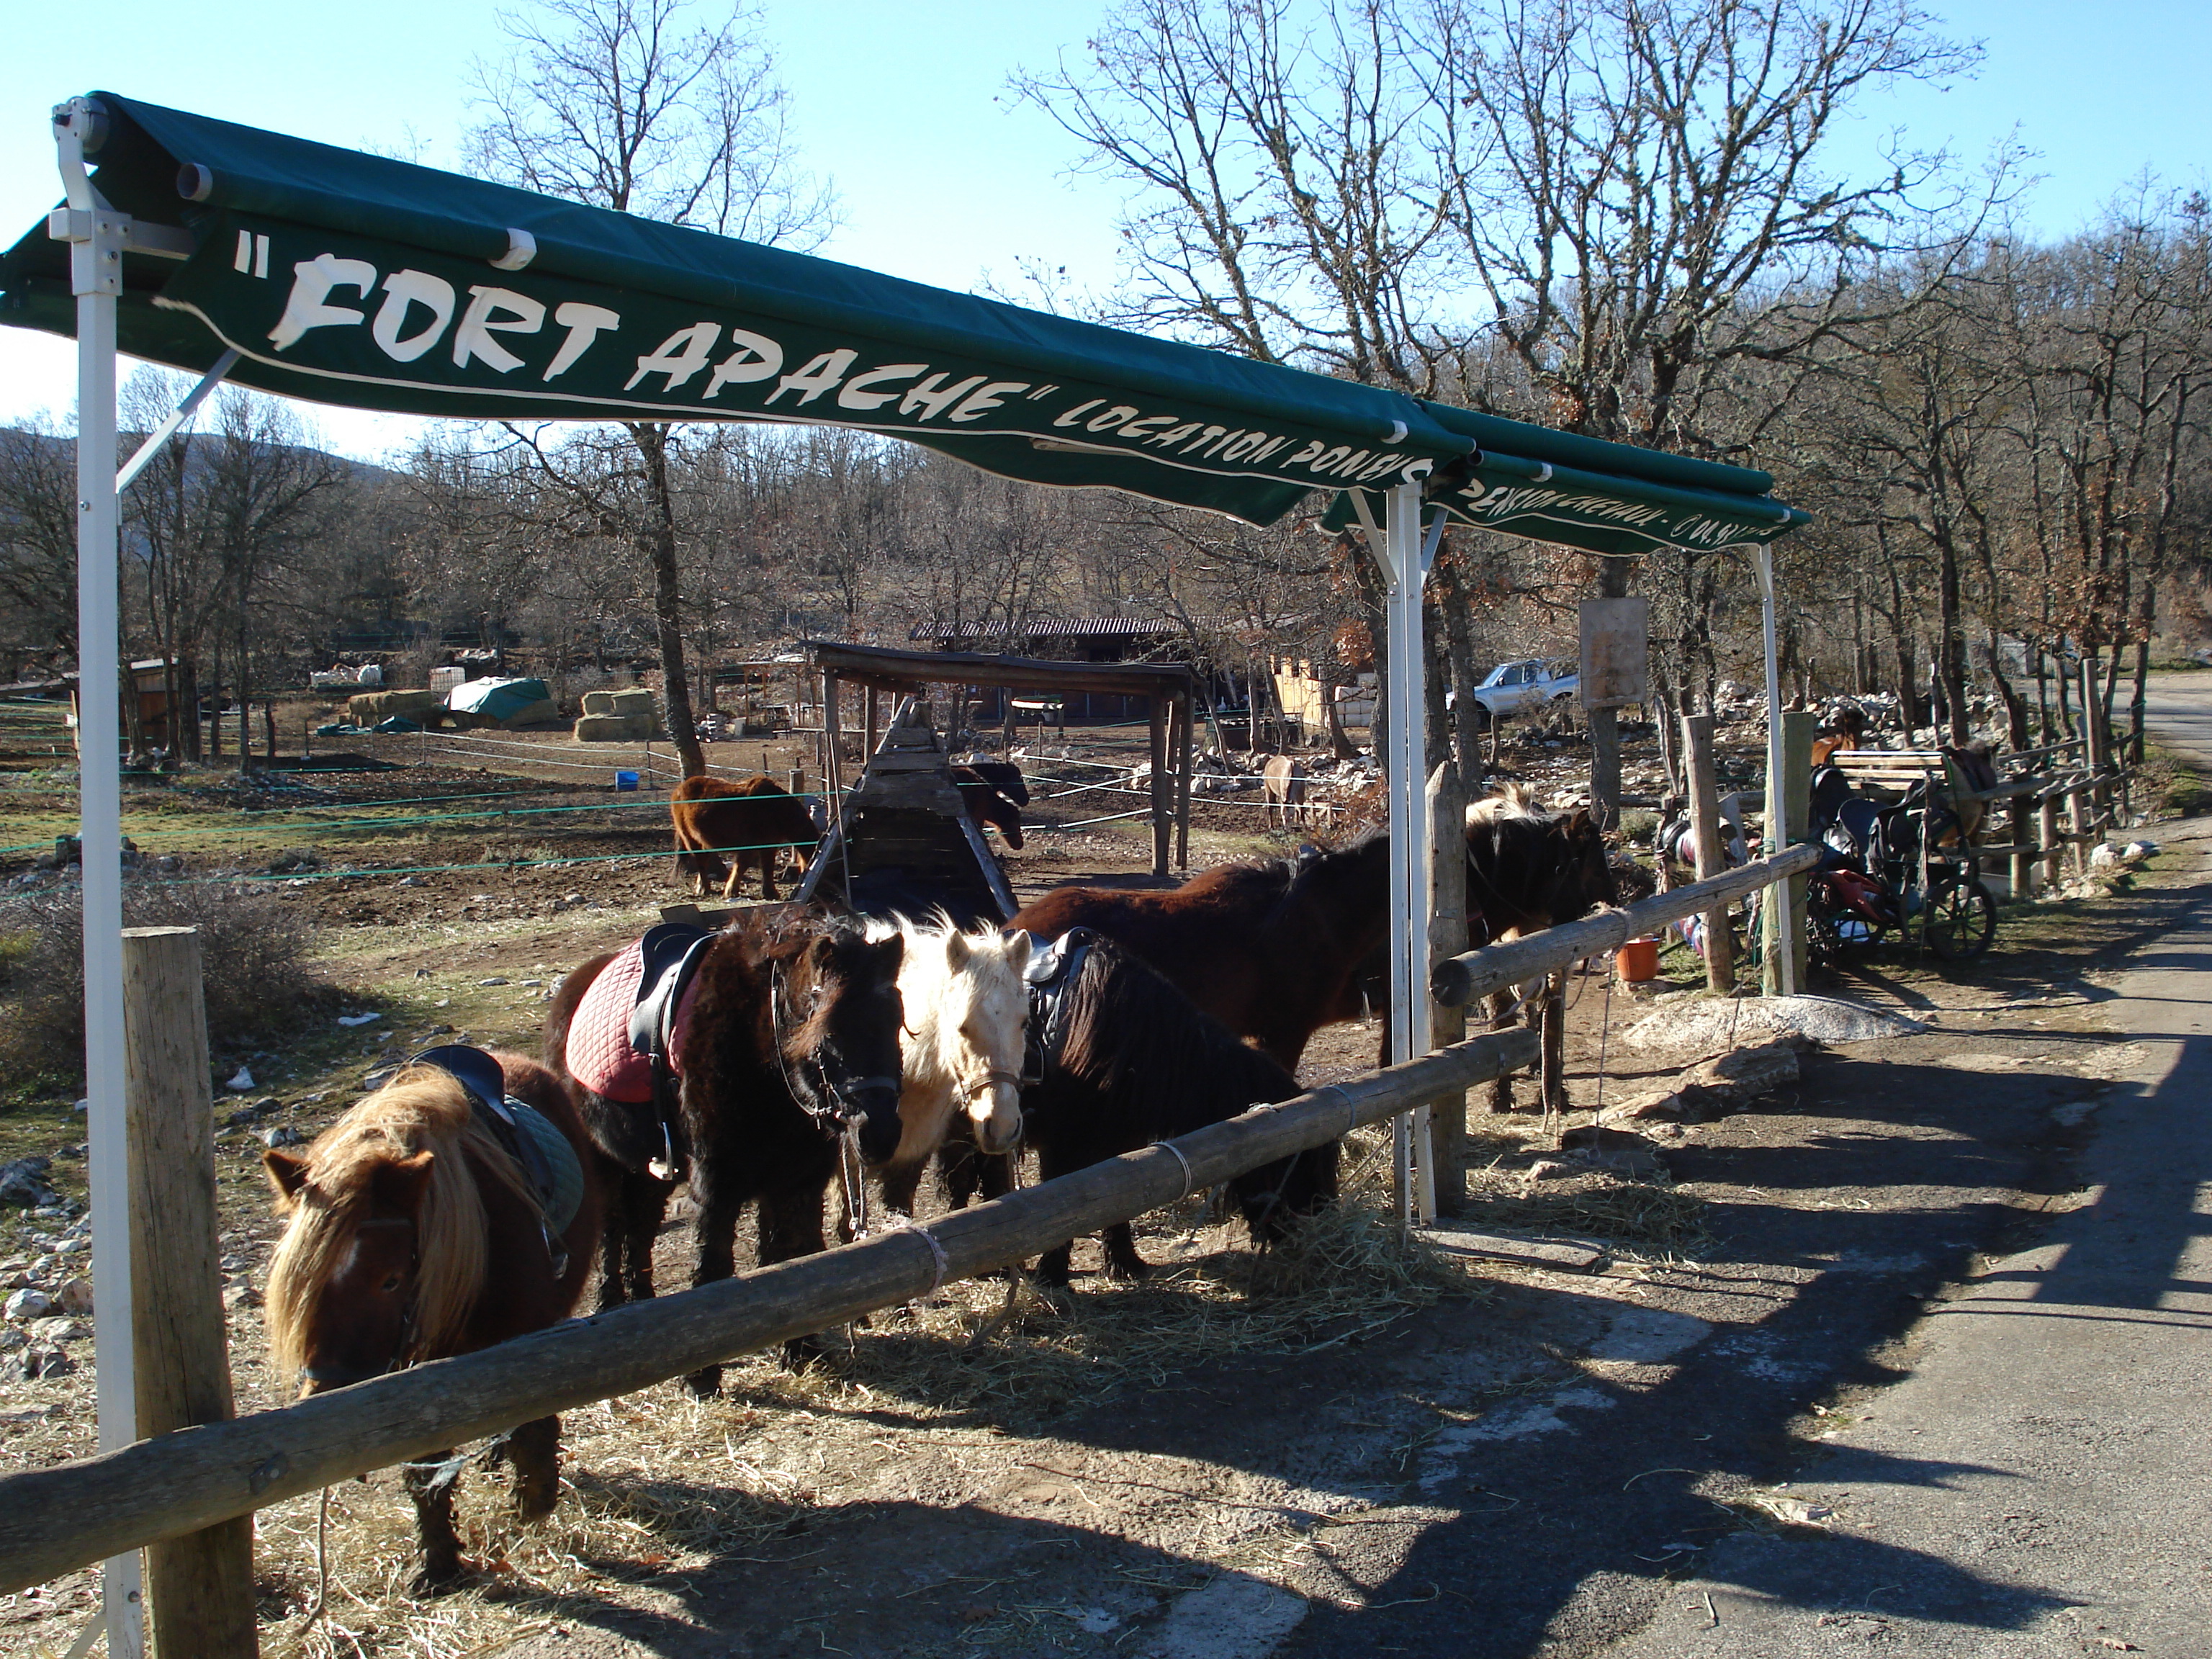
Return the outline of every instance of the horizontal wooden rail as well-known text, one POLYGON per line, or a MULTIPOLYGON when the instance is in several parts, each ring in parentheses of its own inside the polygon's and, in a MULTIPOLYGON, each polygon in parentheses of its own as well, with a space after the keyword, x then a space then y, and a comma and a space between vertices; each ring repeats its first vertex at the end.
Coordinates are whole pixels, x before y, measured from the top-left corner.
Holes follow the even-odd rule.
POLYGON ((1534 1063, 1539 1034, 1522 1030, 1486 1035, 1346 1083, 1309 1092, 917 1227, 891 1230, 835 1249, 552 1328, 468 1356, 426 1364, 276 1410, 161 1436, 117 1452, 0 1478, 0 1594, 427 1452, 458 1445, 548 1414, 629 1392, 928 1294, 936 1285, 1024 1261, 1046 1249, 1430 1100, 1534 1063))
POLYGON ((1431 972, 1431 994, 1443 1005, 1453 1007, 1582 959, 1612 951, 1627 939, 1655 932, 1680 919, 1731 902, 1772 883, 1806 872, 1820 860, 1822 848, 1803 843, 1709 879, 1653 896, 1624 909, 1607 911, 1505 944, 1488 946, 1442 960, 1431 972))

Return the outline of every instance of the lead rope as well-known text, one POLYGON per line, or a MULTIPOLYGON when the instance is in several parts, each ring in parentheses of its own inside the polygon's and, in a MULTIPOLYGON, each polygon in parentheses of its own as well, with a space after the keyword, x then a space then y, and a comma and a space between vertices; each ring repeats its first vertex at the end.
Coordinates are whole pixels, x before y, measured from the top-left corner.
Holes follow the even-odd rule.
POLYGON ((841 1176, 848 1218, 855 1241, 867 1237, 871 1231, 867 1205, 866 1179, 858 1147, 859 1122, 856 1119, 844 1125, 839 1138, 841 1176))

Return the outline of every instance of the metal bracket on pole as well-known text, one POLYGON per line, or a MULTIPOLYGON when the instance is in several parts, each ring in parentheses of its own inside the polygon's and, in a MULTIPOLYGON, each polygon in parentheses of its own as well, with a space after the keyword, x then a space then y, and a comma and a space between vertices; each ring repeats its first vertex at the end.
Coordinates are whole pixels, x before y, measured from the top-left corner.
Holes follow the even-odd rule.
MULTIPOLYGON (((119 772, 120 709, 116 436, 117 311, 132 221, 99 198, 84 165, 106 137, 106 117, 95 100, 79 97, 53 111, 53 131, 68 208, 50 222, 49 231, 70 243, 78 351, 78 732, 87 1095, 94 1275, 101 1304, 94 1331, 99 1442, 101 1451, 119 1450, 137 1440, 127 1133, 125 1094, 119 772)), ((139 1554, 133 1551, 105 1563, 101 1596, 109 1659, 140 1659, 143 1646, 143 1583, 139 1554)))
POLYGON ((240 353, 234 348, 227 349, 210 369, 179 404, 174 411, 141 445, 117 475, 114 488, 119 495, 156 456, 161 447, 181 429, 240 359, 240 353))

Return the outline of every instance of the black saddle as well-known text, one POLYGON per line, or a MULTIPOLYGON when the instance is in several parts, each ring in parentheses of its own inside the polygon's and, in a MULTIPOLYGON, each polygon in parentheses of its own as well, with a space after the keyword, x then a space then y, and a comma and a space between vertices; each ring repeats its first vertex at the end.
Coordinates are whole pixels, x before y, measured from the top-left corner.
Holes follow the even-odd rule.
POLYGON ((1023 1079, 1024 1087, 1042 1080, 1047 1064, 1058 1056, 1065 1034, 1066 996, 1088 955, 1101 936, 1091 929, 1078 927, 1049 942, 1036 938, 1023 976, 1029 994, 1030 1016, 1023 1079))
POLYGON ((651 1061, 653 1109, 659 1124, 662 1156, 647 1161, 648 1170, 663 1180, 681 1179, 688 1164, 688 1149, 683 1139, 672 1051, 676 1018, 684 994, 714 933, 692 923, 662 923, 647 931, 641 939, 641 971, 628 1030, 631 1048, 651 1061))

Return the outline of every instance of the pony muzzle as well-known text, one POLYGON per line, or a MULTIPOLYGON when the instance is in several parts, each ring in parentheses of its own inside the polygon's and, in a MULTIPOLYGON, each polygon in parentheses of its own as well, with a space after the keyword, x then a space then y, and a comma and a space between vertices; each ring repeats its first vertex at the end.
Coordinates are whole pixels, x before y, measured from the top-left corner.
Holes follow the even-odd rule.
POLYGON ((886 1164, 895 1157, 904 1133, 904 1125, 897 1112, 902 1085, 896 1078, 870 1078, 837 1087, 835 1091, 836 1121, 855 1135, 864 1160, 873 1166, 886 1164))
POLYGON ((1012 1152, 1023 1141, 1025 1119, 1020 1106, 1018 1082, 1005 1073, 996 1073, 988 1084, 967 1093, 966 1106, 971 1133, 979 1150, 988 1156, 1001 1156, 1012 1152))

